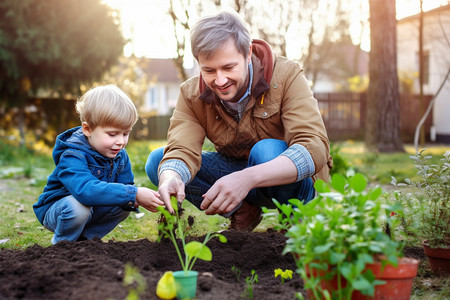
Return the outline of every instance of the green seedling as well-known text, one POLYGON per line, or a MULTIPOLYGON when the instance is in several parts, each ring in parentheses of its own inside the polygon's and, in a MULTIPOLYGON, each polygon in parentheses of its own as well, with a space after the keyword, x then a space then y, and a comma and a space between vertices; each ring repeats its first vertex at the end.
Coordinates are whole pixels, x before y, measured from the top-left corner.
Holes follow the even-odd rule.
POLYGON ((232 266, 231 269, 234 274, 235 272, 237 282, 239 282, 241 278, 242 270, 234 266, 232 266))
POLYGON ((205 244, 214 237, 219 237, 220 242, 225 243, 227 242, 226 237, 221 234, 208 232, 202 244, 197 241, 192 241, 186 244, 185 240, 186 236, 186 222, 180 219, 178 204, 176 198, 172 196, 171 199, 172 206, 176 214, 172 215, 162 206, 158 207, 159 210, 164 218, 163 222, 159 223, 158 228, 160 234, 158 238, 158 243, 162 237, 169 238, 174 245, 182 267, 185 272, 191 271, 197 259, 201 259, 207 261, 212 261, 212 252, 205 244), (181 240, 182 245, 182 249, 184 253, 184 259, 177 242, 177 238, 181 240))
POLYGON ((140 295, 144 293, 146 289, 146 281, 144 277, 140 273, 138 268, 130 264, 125 264, 125 273, 123 281, 123 285, 128 289, 128 294, 125 300, 138 300, 140 295))
POLYGON ((252 269, 251 272, 251 276, 247 277, 245 281, 246 281, 246 286, 243 297, 245 297, 249 299, 253 299, 253 285, 258 282, 258 276, 255 271, 255 270, 252 269))

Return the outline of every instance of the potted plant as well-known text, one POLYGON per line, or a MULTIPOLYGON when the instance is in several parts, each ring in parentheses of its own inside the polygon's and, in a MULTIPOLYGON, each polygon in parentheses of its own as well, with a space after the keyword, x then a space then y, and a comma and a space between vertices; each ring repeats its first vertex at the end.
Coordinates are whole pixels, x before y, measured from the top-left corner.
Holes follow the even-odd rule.
POLYGON ((329 184, 321 180, 316 181, 315 186, 318 196, 307 204, 303 204, 300 200, 291 199, 289 204, 281 204, 275 201, 280 212, 279 217, 280 226, 286 230, 287 242, 283 253, 293 253, 297 266, 297 271, 303 279, 310 299, 364 299, 369 296, 378 299, 409 299, 413 280, 417 273, 418 261, 413 259, 402 259, 403 244, 393 240, 384 231, 385 218, 384 207, 379 198, 382 193, 381 189, 377 187, 365 192, 367 181, 360 173, 348 178, 338 174, 334 174, 329 184), (397 271, 405 267, 408 271, 407 278, 396 279, 391 282, 387 273, 391 271, 397 271), (400 291, 407 295, 399 295, 400 291))
POLYGON ((422 243, 425 253, 428 257, 431 269, 438 274, 450 274, 450 151, 446 151, 439 164, 431 164, 431 156, 424 156, 425 149, 415 155, 410 157, 415 162, 415 166, 417 170, 418 179, 414 180, 406 179, 404 183, 398 183, 396 179, 392 177, 392 183, 396 188, 393 194, 394 202, 392 206, 393 213, 397 221, 395 225, 400 229, 396 234, 403 234, 405 238, 412 237, 413 239, 422 243))
POLYGON ((182 271, 176 271, 165 275, 173 276, 175 287, 176 297, 179 299, 190 299, 194 298, 196 293, 198 271, 191 271, 197 259, 208 261, 212 261, 212 254, 210 249, 206 245, 207 242, 217 236, 222 243, 228 242, 227 241, 226 237, 221 234, 208 232, 202 243, 195 241, 186 242, 187 227, 186 220, 180 218, 178 203, 175 197, 171 197, 172 206, 175 211, 174 215, 170 214, 164 207, 158 207, 158 210, 161 212, 163 221, 158 223, 158 230, 160 233, 158 237, 158 242, 160 242, 162 237, 170 239, 174 246, 181 264, 182 271), (178 241, 182 242, 180 248, 178 241))

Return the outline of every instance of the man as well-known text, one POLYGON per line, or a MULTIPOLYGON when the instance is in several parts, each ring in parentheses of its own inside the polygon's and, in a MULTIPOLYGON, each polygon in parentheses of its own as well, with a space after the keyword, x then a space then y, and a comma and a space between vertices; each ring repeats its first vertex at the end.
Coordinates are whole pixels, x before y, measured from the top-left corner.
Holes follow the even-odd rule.
POLYGON ((199 64, 200 75, 190 79, 181 85, 179 98, 171 120, 168 136, 168 145, 150 153, 146 166, 146 171, 151 181, 159 187, 160 197, 169 211, 173 211, 170 201, 170 195, 176 196, 179 202, 186 198, 207 214, 220 214, 231 219, 230 229, 252 231, 261 221, 261 206, 274 207, 272 197, 283 203, 294 197, 307 202, 316 196, 312 181, 316 178, 328 179, 332 161, 329 152, 329 143, 324 125, 317 105, 299 64, 273 54, 268 44, 261 40, 251 40, 246 24, 236 14, 223 12, 217 15, 200 19, 191 30, 192 52, 199 64), (217 152, 201 151, 206 136, 213 143, 217 152))

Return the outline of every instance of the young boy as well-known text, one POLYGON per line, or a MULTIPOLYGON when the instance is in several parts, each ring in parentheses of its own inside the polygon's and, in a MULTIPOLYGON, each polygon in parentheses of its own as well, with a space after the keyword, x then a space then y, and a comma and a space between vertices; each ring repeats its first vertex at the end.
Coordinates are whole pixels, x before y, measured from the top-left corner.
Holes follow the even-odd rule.
POLYGON ((98 86, 90 90, 77 100, 76 109, 79 114, 82 125, 68 130, 57 137, 53 153, 56 168, 50 176, 42 194, 33 206, 37 218, 46 228, 54 233, 51 243, 54 244, 62 240, 75 241, 103 237, 111 231, 122 221, 128 217, 130 211, 136 211, 139 205, 155 213, 157 207, 165 204, 160 200, 157 192, 147 188, 134 186, 134 179, 129 158, 125 149, 132 127, 136 123, 138 116, 134 104, 124 92, 114 85, 98 86))

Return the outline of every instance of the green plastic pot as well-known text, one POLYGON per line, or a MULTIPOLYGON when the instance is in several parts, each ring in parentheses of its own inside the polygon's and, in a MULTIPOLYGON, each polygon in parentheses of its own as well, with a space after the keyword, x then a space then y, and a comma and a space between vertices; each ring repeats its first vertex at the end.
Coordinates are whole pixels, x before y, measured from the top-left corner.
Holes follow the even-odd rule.
POLYGON ((194 271, 187 271, 189 272, 181 271, 174 271, 173 274, 175 285, 177 299, 183 300, 187 300, 195 298, 197 287, 197 282, 198 272, 194 271))

